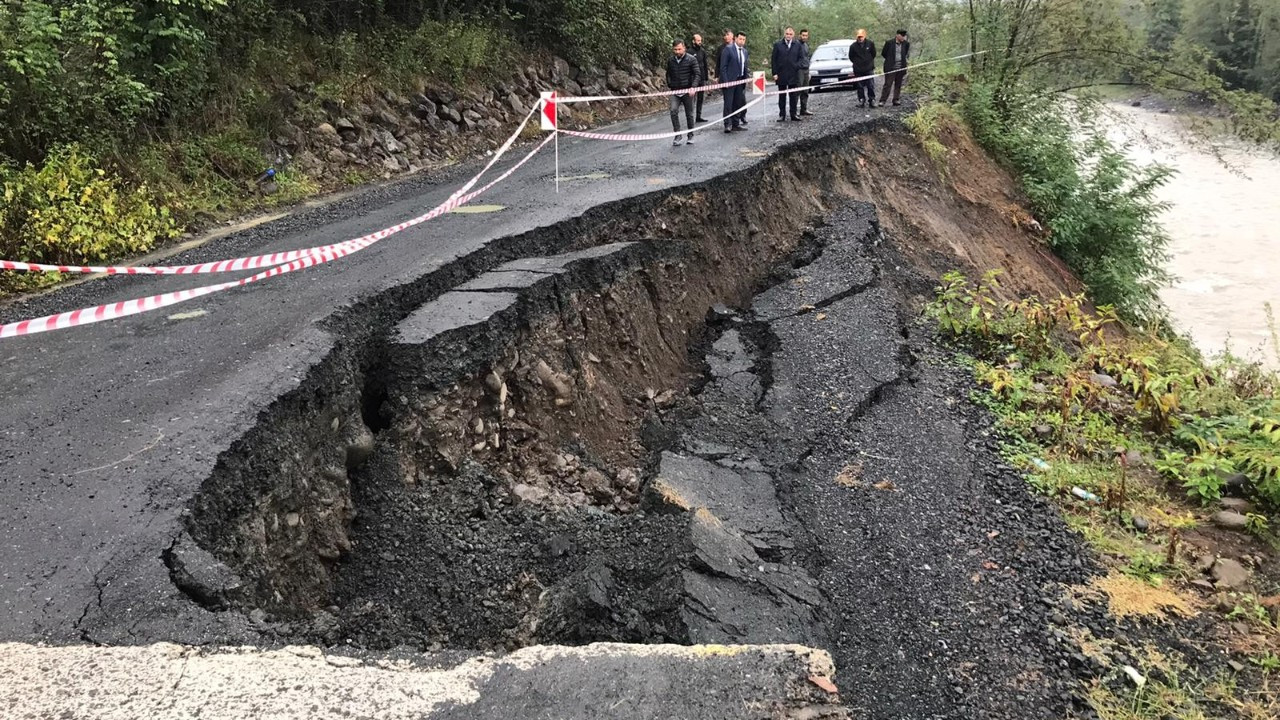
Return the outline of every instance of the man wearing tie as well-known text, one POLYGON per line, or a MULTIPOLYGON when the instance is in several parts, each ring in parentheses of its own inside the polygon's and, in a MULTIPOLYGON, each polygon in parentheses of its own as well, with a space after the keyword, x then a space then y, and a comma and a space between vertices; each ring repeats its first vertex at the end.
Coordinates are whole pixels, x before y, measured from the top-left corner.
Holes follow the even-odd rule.
POLYGON ((790 112, 789 116, 792 121, 801 120, 798 110, 799 96, 797 92, 786 93, 785 91, 797 87, 802 61, 801 56, 803 52, 801 45, 795 38, 795 30, 789 26, 784 33, 784 38, 774 45, 771 58, 771 73, 779 91, 779 122, 788 120, 788 100, 790 112))
MULTIPOLYGON (((730 82, 740 80, 747 76, 748 56, 745 47, 746 38, 745 33, 738 32, 735 44, 727 45, 722 49, 719 68, 719 82, 730 82)), ((746 104, 745 85, 738 85, 724 90, 724 132, 728 132, 745 130, 745 113, 732 114, 746 104)))

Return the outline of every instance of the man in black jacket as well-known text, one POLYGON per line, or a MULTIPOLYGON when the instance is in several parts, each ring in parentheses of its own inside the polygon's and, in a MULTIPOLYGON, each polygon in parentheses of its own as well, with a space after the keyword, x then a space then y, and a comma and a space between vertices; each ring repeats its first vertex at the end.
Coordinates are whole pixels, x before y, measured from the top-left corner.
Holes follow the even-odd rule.
POLYGON ((800 71, 802 50, 800 44, 795 38, 795 30, 789 26, 785 31, 783 39, 776 42, 773 48, 770 65, 773 78, 780 93, 778 97, 779 113, 778 122, 788 120, 788 99, 790 112, 789 116, 792 121, 801 121, 798 111, 798 94, 794 92, 788 93, 786 91, 796 87, 800 71))
POLYGON ((811 57, 809 43, 809 30, 801 29, 798 36, 802 50, 802 60, 798 82, 800 87, 807 88, 798 93, 800 116, 807 116, 814 115, 808 109, 808 102, 810 93, 808 89, 811 83, 810 66, 811 57))
MULTIPOLYGON (((673 45, 673 55, 669 58, 666 69, 666 83, 671 90, 691 90, 698 86, 702 71, 696 59, 687 52, 683 40, 674 40, 673 45)), ((687 121, 687 143, 693 145, 694 137, 692 130, 694 126, 694 100, 692 91, 670 96, 670 112, 673 128, 677 132, 681 130, 680 119, 680 108, 684 109, 687 121)), ((673 140, 673 146, 680 146, 681 138, 677 135, 673 140)))
POLYGON ((893 91, 893 105, 900 105, 900 97, 907 70, 910 46, 906 30, 898 30, 894 39, 886 42, 882 52, 884 63, 885 79, 880 99, 882 105, 886 103, 889 98, 891 87, 893 91))
MULTIPOLYGON (((707 61, 707 54, 700 34, 694 33, 692 46, 687 52, 697 60, 701 71, 697 86, 700 87, 708 84, 710 70, 707 61)), ((696 94, 696 110, 695 115, 698 123, 705 123, 702 113, 705 95, 705 91, 699 90, 696 94)))
POLYGON ((868 104, 871 108, 875 108, 875 67, 876 49, 873 43, 867 39, 867 33, 865 29, 859 29, 856 34, 855 42, 850 46, 849 57, 855 77, 865 78, 854 83, 857 92, 860 108, 868 104))

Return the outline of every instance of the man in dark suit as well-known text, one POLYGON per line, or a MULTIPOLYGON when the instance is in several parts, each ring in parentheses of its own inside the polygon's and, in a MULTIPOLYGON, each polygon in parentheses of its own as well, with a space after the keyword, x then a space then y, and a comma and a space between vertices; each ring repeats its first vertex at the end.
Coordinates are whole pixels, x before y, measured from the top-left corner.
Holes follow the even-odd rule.
POLYGON ((795 38, 795 30, 789 26, 784 33, 784 37, 773 46, 770 66, 772 75, 780 93, 778 101, 779 109, 779 123, 788 119, 788 101, 790 111, 789 116, 792 121, 799 121, 798 105, 799 97, 797 92, 786 93, 785 91, 797 87, 802 62, 801 58, 803 51, 800 43, 795 38))
POLYGON ((734 46, 734 32, 730 29, 725 29, 722 34, 723 38, 722 44, 716 50, 714 56, 714 60, 711 66, 711 71, 716 77, 717 82, 724 82, 723 78, 719 76, 721 60, 725 49, 734 46))
MULTIPOLYGON (((722 47, 718 73, 720 82, 730 82, 743 79, 747 75, 748 59, 745 47, 746 37, 744 32, 736 34, 736 43, 722 47)), ((724 89, 724 132, 745 130, 743 113, 729 116, 746 104, 745 95, 745 84, 724 89)))
MULTIPOLYGON (((710 70, 707 63, 708 57, 700 34, 696 33, 693 36, 693 43, 687 52, 698 61, 701 72, 697 85, 699 87, 708 84, 710 70)), ((696 122, 705 123, 702 113, 705 95, 705 91, 697 91, 696 96, 696 122)))
POLYGON ((885 78, 880 100, 883 106, 888 100, 892 87, 893 105, 900 105, 900 97, 907 70, 910 46, 906 30, 898 30, 894 39, 886 42, 882 51, 885 78))

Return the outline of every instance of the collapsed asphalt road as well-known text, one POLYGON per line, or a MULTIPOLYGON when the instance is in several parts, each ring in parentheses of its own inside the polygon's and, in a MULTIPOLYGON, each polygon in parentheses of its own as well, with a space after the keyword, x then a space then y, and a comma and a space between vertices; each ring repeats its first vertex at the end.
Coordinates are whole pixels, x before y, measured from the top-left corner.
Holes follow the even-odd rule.
MULTIPOLYGON (((715 132, 693 147, 672 148, 664 143, 619 144, 561 140, 562 193, 554 194, 553 157, 546 152, 480 201, 507 206, 495 214, 446 216, 410 230, 367 251, 335 263, 164 311, 104 324, 4 341, 0 348, 0 395, 4 396, 0 452, 4 520, 0 534, 0 638, 48 642, 249 639, 175 593, 160 555, 177 533, 183 508, 223 452, 254 425, 257 414, 293 387, 351 331, 344 318, 356 323, 421 302, 497 262, 554 249, 578 227, 613 219, 607 212, 590 214, 533 247, 520 234, 563 221, 598 205, 761 165, 787 141, 838 133, 856 121, 843 110, 827 112, 812 124, 776 126, 755 109, 752 132, 729 136, 715 132), (363 313, 346 312, 364 301, 374 305, 363 313)), ((185 263, 337 242, 389 225, 441 202, 478 164, 441 177, 424 177, 374 191, 216 241, 172 260, 185 263)), ((6 307, 1 315, 8 321, 202 284, 193 278, 117 278, 86 283, 6 307)), ((622 129, 662 131, 665 117, 625 124, 622 129)), ((830 95, 829 108, 846 108, 847 96, 830 95)))
MULTIPOLYGON (((928 287, 880 231, 872 206, 855 202, 863 167, 852 135, 898 131, 896 120, 847 115, 852 97, 823 95, 818 122, 762 128, 686 148, 566 144, 561 163, 610 176, 574 180, 555 206, 545 158, 487 199, 509 207, 496 215, 450 216, 340 263, 201 302, 205 315, 147 316, 3 344, 8 423, 3 449, 6 519, 0 640, 142 644, 317 644, 367 653, 425 651, 445 665, 476 652, 603 642, 732 645, 794 643, 831 651, 842 709, 804 653, 756 650, 725 669, 692 661, 720 650, 669 658, 660 672, 720 682, 753 667, 769 692, 727 691, 714 702, 692 701, 700 687, 655 684, 630 654, 617 662, 623 685, 561 707, 550 688, 576 674, 515 676, 530 705, 512 706, 511 688, 425 709, 442 717, 501 717, 514 706, 530 715, 652 717, 647 707, 617 709, 617 697, 666 697, 672 717, 1061 717, 1075 705, 1074 651, 1053 628, 1060 583, 1083 581, 1090 563, 1047 504, 1032 498, 993 452, 988 420, 967 402, 968 384, 913 326, 902 297, 928 287)), ((411 182, 272 225, 181 261, 325 243, 364 233, 444 198, 453 187, 411 182), (327 223, 317 236, 292 233, 327 223)), ((167 279, 89 282, 8 312, 33 314, 144 294, 167 279)), ((193 659, 216 676, 228 657, 166 650, 126 657, 163 681, 193 659)), ((265 663, 248 675, 283 684, 298 669, 265 663)), ((322 679, 337 698, 361 675, 322 679)))

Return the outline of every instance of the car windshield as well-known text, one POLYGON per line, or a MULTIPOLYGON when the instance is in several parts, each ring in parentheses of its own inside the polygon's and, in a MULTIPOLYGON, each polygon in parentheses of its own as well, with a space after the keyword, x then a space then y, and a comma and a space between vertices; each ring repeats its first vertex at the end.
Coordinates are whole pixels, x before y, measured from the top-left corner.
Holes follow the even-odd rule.
POLYGON ((812 60, 817 61, 843 60, 847 60, 849 56, 849 47, 842 45, 829 45, 820 47, 813 55, 812 60))

